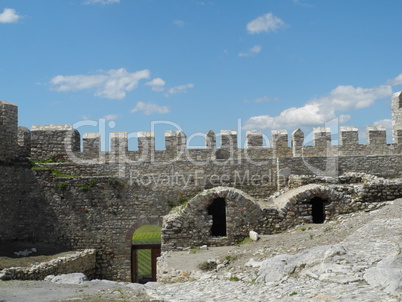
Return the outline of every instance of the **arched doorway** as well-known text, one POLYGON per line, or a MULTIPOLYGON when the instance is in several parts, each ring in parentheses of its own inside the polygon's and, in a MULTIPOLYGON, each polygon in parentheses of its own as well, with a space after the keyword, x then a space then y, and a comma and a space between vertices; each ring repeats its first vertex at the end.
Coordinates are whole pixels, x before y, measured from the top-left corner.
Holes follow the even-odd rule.
POLYGON ((208 207, 208 215, 212 215, 212 221, 213 223, 211 229, 211 236, 225 236, 227 235, 226 226, 226 203, 224 198, 217 198, 213 200, 213 201, 208 207))
POLYGON ((157 257, 159 257, 161 253, 161 227, 156 225, 143 225, 135 231, 132 237, 131 268, 131 276, 132 282, 144 284, 150 281, 156 281, 156 263, 157 257))
POLYGON ((311 199, 310 203, 312 207, 311 212, 312 218, 312 222, 315 223, 322 223, 324 222, 326 218, 325 213, 325 204, 329 203, 325 200, 319 197, 315 197, 311 199))

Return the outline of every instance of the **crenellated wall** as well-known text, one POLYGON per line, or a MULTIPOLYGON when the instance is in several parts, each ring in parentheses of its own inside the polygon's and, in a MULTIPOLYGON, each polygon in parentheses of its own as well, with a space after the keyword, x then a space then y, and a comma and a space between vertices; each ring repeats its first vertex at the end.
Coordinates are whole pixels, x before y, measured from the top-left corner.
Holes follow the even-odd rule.
MULTIPOLYGON (((129 281, 130 269, 131 236, 136 229, 144 224, 162 224, 162 217, 174 207, 192 200, 179 218, 181 225, 165 238, 170 248, 182 247, 192 242, 196 244, 206 243, 212 245, 231 244, 246 236, 250 228, 269 233, 281 231, 294 224, 309 221, 309 206, 301 193, 295 197, 294 203, 281 206, 269 203, 271 194, 295 184, 294 177, 317 178, 335 178, 347 172, 361 172, 388 178, 402 178, 402 97, 400 91, 392 96, 393 144, 387 144, 385 127, 379 126, 367 126, 367 144, 359 144, 358 128, 348 126, 339 128, 339 144, 332 144, 330 129, 325 127, 314 128, 311 143, 306 141, 310 137, 297 128, 290 136, 286 130, 271 130, 270 147, 265 146, 267 140, 260 130, 246 131, 245 148, 238 148, 238 132, 224 129, 218 135, 211 131, 205 134, 205 148, 187 149, 187 135, 180 131, 166 131, 165 136, 165 150, 155 150, 155 132, 138 132, 138 150, 128 150, 129 135, 125 132, 110 133, 110 151, 101 151, 101 133, 84 133, 82 140, 79 132, 70 125, 35 125, 30 129, 18 126, 18 109, 16 105, 0 101, 0 230, 0 242, 34 239, 75 249, 97 248, 96 277, 129 281), (215 239, 209 234, 211 219, 206 208, 215 197, 227 199, 228 237, 215 239), (221 146, 216 148, 218 138, 221 146)), ((402 196, 399 182, 388 183, 384 180, 381 184, 351 186, 350 190, 340 183, 329 191, 325 185, 308 192, 330 199, 331 205, 327 208, 329 217, 347 211, 366 208, 361 202, 374 202, 377 195, 382 199, 402 196)), ((173 229, 175 222, 177 217, 171 220, 173 229)))

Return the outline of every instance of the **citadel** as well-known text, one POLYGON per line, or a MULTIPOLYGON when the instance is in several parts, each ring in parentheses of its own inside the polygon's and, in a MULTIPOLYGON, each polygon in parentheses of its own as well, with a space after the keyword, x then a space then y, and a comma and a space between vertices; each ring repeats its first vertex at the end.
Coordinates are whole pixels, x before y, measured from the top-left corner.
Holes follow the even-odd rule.
MULTIPOLYGON (((330 129, 325 127, 314 128, 312 146, 305 143, 305 135, 299 128, 289 135, 286 130, 271 130, 270 148, 264 147, 262 131, 247 131, 245 148, 238 148, 238 132, 226 130, 217 135, 210 130, 205 136, 205 148, 188 149, 186 135, 180 131, 166 131, 165 136, 165 150, 155 150, 154 132, 138 132, 138 150, 128 150, 128 135, 124 132, 110 133, 110 151, 101 151, 101 135, 97 133, 85 133, 81 139, 80 133, 70 125, 35 125, 29 128, 18 126, 18 106, 0 100, 0 230, 0 245, 15 241, 31 241, 63 246, 72 250, 92 250, 83 254, 87 266, 80 268, 91 277, 123 281, 135 281, 134 272, 132 235, 142 225, 157 225, 161 227, 161 251, 181 250, 190 246, 218 246, 235 244, 241 241, 253 231, 263 234, 274 234, 303 223, 321 223, 338 215, 368 209, 377 202, 402 198, 402 114, 402 91, 392 95, 392 143, 387 145, 386 130, 384 126, 367 126, 367 144, 360 144, 357 127, 339 127, 339 145, 332 144, 330 129), (217 137, 221 138, 217 149, 217 137)), ((4 279, 10 278, 10 271, 3 274, 4 279)))

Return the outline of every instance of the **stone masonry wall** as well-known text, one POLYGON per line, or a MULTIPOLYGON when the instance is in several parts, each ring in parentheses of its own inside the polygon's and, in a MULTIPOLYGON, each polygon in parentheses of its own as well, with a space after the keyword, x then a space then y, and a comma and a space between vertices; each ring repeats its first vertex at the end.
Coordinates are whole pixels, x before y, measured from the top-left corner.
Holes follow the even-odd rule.
MULTIPOLYGON (((382 201, 392 200, 402 197, 402 180, 389 180, 373 176, 365 177, 366 181, 363 183, 347 185, 333 184, 326 185, 314 184, 305 185, 308 181, 296 189, 283 194, 266 202, 258 201, 238 190, 232 188, 220 187, 204 191, 196 196, 184 206, 172 210, 170 214, 164 217, 162 233, 162 250, 180 250, 191 245, 198 246, 206 245, 215 246, 238 243, 249 234, 252 230, 262 234, 274 234, 300 224, 313 222, 312 206, 310 202, 314 196, 323 199, 325 210, 325 219, 331 219, 338 215, 366 209, 374 209, 381 205, 382 201), (207 208, 215 198, 224 198, 226 202, 226 212, 227 236, 211 236, 212 217, 207 214, 207 208)), ((345 176, 338 179, 332 179, 331 183, 345 182, 345 176)), ((311 181, 314 177, 306 177, 311 181)))
POLYGON ((68 154, 78 152, 80 151, 80 135, 77 130, 73 129, 72 125, 33 125, 30 133, 31 157, 35 160, 51 160, 49 159, 65 160, 68 158, 68 154))
POLYGON ((56 275, 80 272, 86 275, 90 279, 94 276, 96 260, 96 250, 87 249, 87 250, 74 252, 65 256, 56 258, 56 259, 27 267, 18 267, 6 268, 0 271, 0 280, 42 280, 49 275, 56 275))
POLYGON ((18 112, 18 107, 14 104, 8 102, 0 101, 0 162, 3 161, 5 162, 13 160, 17 157, 18 150, 17 143, 18 112))
POLYGON ((52 226, 54 222, 58 220, 48 203, 43 192, 43 188, 37 179, 28 162, 24 161, 8 165, 0 165, 0 244, 12 241, 35 241, 40 239, 44 242, 50 241, 57 242, 57 234, 52 226))

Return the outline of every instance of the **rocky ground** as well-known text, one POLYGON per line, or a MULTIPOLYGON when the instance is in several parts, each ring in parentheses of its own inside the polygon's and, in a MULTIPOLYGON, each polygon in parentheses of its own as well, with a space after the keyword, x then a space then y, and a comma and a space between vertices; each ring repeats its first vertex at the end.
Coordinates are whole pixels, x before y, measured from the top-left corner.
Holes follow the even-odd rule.
POLYGON ((0 301, 170 301, 340 301, 402 301, 402 199, 394 201, 386 203, 383 207, 367 212, 361 212, 340 216, 335 220, 320 224, 302 225, 281 234, 262 236, 260 240, 233 247, 211 248, 207 250, 195 249, 179 252, 171 252, 163 256, 165 274, 162 278, 179 283, 150 283, 143 285, 105 281, 81 281, 81 284, 64 284, 48 281, 0 281, 0 301))

